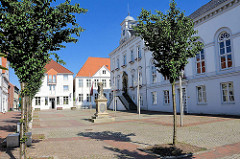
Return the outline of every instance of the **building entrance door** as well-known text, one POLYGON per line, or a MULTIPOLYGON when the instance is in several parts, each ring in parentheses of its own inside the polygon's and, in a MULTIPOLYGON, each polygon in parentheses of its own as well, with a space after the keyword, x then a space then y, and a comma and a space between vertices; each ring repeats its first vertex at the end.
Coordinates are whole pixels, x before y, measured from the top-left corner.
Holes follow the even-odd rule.
POLYGON ((55 109, 55 98, 50 98, 51 106, 52 109, 55 109))

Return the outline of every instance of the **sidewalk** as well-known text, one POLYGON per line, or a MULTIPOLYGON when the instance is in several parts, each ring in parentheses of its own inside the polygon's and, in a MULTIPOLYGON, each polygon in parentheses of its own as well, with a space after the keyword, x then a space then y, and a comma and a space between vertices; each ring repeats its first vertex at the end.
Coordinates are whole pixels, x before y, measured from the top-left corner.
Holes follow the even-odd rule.
MULTIPOLYGON (((138 148, 143 148, 150 145, 172 143, 172 115, 155 112, 143 112, 140 117, 136 113, 120 112, 115 113, 109 110, 110 115, 116 118, 115 122, 95 124, 88 121, 95 112, 95 110, 78 110, 74 111, 68 110, 51 110, 49 111, 43 111, 35 112, 33 118, 34 118, 32 134, 44 136, 44 138, 34 140, 33 146, 28 148, 28 156, 35 158, 43 158, 54 157, 54 159, 77 158, 82 158, 86 159, 99 158, 109 159, 116 158, 142 158, 151 159, 156 157, 138 150, 138 148)), ((184 117, 184 127, 178 127, 177 132, 178 141, 200 147, 207 148, 207 151, 196 154, 193 158, 212 159, 216 158, 225 159, 229 158, 231 159, 238 158, 240 153, 240 119, 219 117, 201 116, 188 115, 184 117)), ((0 154, 0 158, 12 158, 9 156, 18 156, 18 148, 17 148, 7 152, 0 154)))

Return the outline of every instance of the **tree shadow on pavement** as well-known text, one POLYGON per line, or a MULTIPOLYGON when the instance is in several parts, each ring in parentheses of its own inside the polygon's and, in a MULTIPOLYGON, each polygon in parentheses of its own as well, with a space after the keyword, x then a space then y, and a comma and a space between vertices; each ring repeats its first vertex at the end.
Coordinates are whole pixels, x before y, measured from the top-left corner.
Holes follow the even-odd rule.
POLYGON ((131 141, 130 136, 137 136, 133 133, 127 134, 123 134, 120 132, 102 131, 104 132, 83 132, 76 134, 79 136, 88 137, 94 139, 103 140, 107 140, 122 141, 127 142, 131 141))
POLYGON ((120 150, 122 149, 108 147, 104 147, 105 149, 115 152, 119 153, 115 156, 119 159, 137 159, 135 158, 140 159, 158 159, 158 157, 154 156, 155 155, 145 154, 141 154, 137 151, 130 151, 126 149, 120 150))

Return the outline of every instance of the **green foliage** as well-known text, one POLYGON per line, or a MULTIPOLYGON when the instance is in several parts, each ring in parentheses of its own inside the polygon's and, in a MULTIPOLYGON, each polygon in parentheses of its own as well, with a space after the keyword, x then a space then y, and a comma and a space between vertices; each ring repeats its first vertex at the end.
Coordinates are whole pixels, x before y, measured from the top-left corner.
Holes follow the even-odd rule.
POLYGON ((7 54, 7 58, 19 79, 20 83, 25 83, 25 89, 20 92, 22 96, 28 95, 28 96, 32 97, 36 94, 42 83, 41 82, 44 75, 44 67, 50 59, 50 55, 54 55, 58 62, 65 63, 61 60, 60 60, 57 54, 51 51, 56 51, 66 47, 61 43, 77 42, 76 38, 72 37, 72 35, 80 36, 80 34, 83 30, 76 21, 76 15, 87 11, 86 9, 80 8, 80 4, 71 5, 69 0, 67 0, 63 3, 56 6, 52 6, 51 3, 57 0, 23 0, 19 1, 15 0, 0 0, 0 16, 3 18, 0 22, 0 28, 2 28, 4 36, 0 37, 1 47, 0 52, 7 54))
POLYGON ((184 68, 188 62, 188 58, 194 57, 202 48, 202 44, 196 40, 200 37, 194 36, 197 32, 194 28, 194 24, 193 21, 177 8, 174 0, 172 0, 170 4, 170 8, 165 15, 160 11, 156 11, 157 14, 151 14, 151 12, 143 9, 138 19, 138 24, 135 30, 139 36, 141 36, 145 41, 145 45, 153 52, 154 62, 157 69, 162 75, 167 77, 170 81, 170 83, 175 83, 179 76, 181 72, 184 68))

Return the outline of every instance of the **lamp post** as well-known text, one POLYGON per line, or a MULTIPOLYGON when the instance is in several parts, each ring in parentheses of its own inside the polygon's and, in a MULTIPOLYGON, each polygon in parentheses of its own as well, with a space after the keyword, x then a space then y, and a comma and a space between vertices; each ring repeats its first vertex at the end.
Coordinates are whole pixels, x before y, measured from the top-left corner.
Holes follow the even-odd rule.
POLYGON ((179 89, 180 94, 179 92, 180 96, 179 94, 180 98, 179 96, 180 100, 180 126, 183 126, 183 104, 182 93, 183 95, 182 90, 182 81, 183 71, 181 71, 179 78, 179 87, 180 91, 179 89))
POLYGON ((140 47, 138 47, 137 51, 137 55, 136 60, 137 58, 137 107, 138 111, 137 109, 138 113, 139 118, 140 116, 140 109, 139 94, 139 55, 140 49, 139 51, 140 47))

